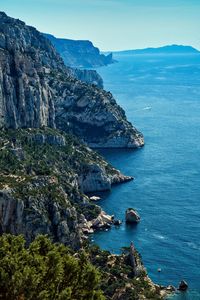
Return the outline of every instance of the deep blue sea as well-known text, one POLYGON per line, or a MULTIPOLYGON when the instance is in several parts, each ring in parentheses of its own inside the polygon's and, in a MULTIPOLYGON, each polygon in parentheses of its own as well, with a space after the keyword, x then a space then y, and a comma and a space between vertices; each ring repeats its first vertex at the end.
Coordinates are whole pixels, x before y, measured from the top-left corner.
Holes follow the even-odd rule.
POLYGON ((135 151, 131 150, 107 150, 101 151, 107 160, 124 173, 135 177, 134 181, 114 187, 110 193, 105 194, 99 203, 105 211, 123 220, 126 208, 133 207, 137 209, 141 216, 141 222, 136 226, 128 226, 124 223, 120 228, 113 228, 107 232, 100 232, 94 235, 94 242, 102 247, 115 253, 120 253, 120 248, 129 245, 132 240, 142 256, 145 265, 151 278, 157 283, 166 285, 172 284, 176 287, 181 279, 185 279, 188 283, 190 288, 187 293, 177 295, 175 299, 182 300, 200 300, 200 55, 153 56, 141 55, 133 56, 121 55, 115 57, 119 62, 97 70, 103 78, 105 89, 111 91, 119 103, 124 109, 129 120, 145 135, 145 146, 141 149, 135 151), (161 273, 157 272, 158 267, 162 269, 161 273))

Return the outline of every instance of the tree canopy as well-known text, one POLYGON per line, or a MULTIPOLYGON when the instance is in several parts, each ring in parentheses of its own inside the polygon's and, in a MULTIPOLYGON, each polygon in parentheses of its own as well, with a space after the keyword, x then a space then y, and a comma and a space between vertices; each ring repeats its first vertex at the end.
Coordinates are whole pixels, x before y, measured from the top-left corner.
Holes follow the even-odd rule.
POLYGON ((7 300, 33 300, 74 300, 101 300, 105 299, 99 287, 100 279, 100 275, 98 271, 92 264, 88 262, 86 253, 82 251, 73 255, 73 251, 61 244, 54 244, 45 236, 38 236, 27 248, 23 236, 15 236, 8 234, 4 234, 0 239, 0 299, 7 300))

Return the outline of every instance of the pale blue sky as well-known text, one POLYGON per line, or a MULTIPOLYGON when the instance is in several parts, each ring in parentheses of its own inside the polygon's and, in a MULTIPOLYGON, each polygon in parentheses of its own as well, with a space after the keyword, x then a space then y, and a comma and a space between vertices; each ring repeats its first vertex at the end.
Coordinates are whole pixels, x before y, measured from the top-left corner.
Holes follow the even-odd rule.
POLYGON ((24 20, 27 24, 35 26, 40 31, 56 35, 54 36, 75 39, 89 39, 102 50, 113 50, 132 49, 148 47, 155 47, 168 44, 179 44, 192 45, 200 50, 200 0, 0 0, 0 10, 5 12, 9 15, 24 20))

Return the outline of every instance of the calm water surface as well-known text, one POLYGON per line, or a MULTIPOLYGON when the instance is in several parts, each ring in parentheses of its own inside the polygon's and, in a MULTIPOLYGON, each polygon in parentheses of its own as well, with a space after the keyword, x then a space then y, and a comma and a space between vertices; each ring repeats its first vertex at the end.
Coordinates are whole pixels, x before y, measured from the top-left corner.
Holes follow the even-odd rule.
POLYGON ((120 253, 120 248, 127 245, 133 240, 142 255, 144 263, 152 279, 156 282, 162 284, 172 284, 176 286, 181 279, 185 279, 189 283, 190 289, 186 294, 177 295, 177 300, 200 300, 200 55, 176 56, 121 56, 115 58, 120 62, 98 70, 104 80, 105 88, 113 93, 121 106, 125 109, 128 119, 144 133, 146 143, 144 148, 135 151, 129 150, 105 150, 101 153, 117 168, 127 175, 133 175, 136 180, 113 188, 112 192, 105 194, 100 204, 109 214, 115 214, 116 218, 124 219, 124 213, 127 207, 135 207, 140 214, 142 219, 140 224, 131 227, 124 224, 107 232, 101 232, 94 235, 94 242, 102 247, 115 253, 120 253), (156 272, 158 268, 162 269, 161 273, 156 272))

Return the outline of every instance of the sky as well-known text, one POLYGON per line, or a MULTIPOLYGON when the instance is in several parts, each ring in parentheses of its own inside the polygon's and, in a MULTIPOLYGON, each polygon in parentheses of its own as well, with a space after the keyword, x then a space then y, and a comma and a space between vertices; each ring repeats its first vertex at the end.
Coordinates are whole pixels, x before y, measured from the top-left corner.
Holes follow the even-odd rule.
POLYGON ((41 32, 50 33, 58 37, 73 39, 77 39, 90 40, 103 51, 107 51, 144 48, 149 47, 156 47, 171 44, 177 44, 190 45, 200 50, 200 0, 0 0, 0 10, 5 12, 10 16, 18 18, 35 27, 41 32))

